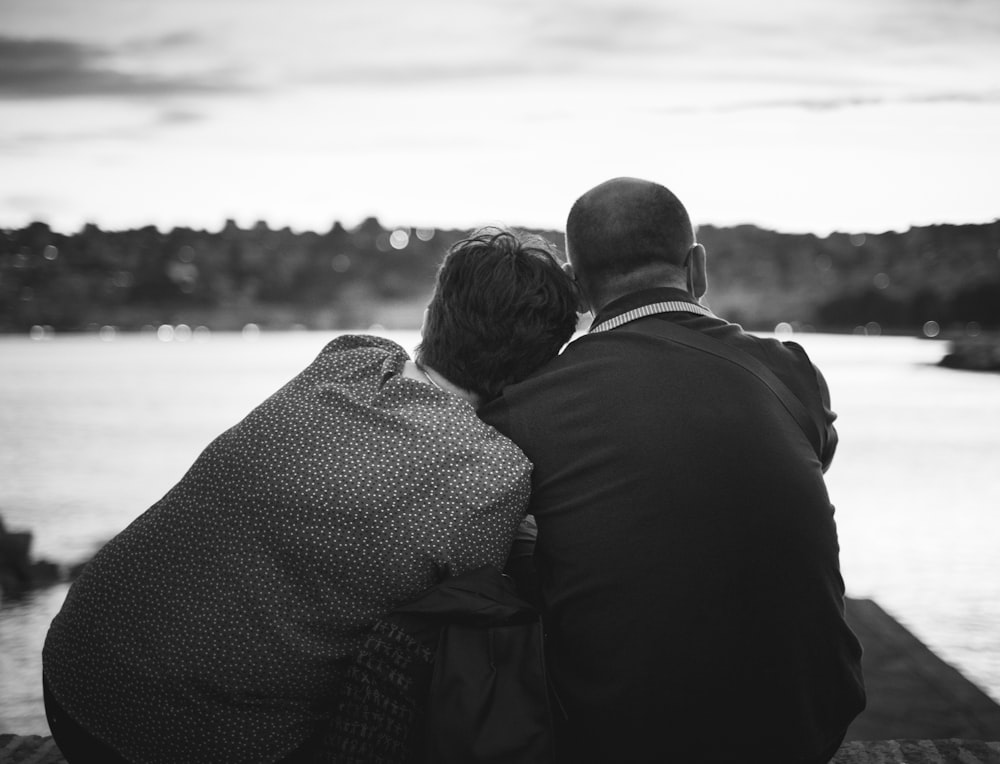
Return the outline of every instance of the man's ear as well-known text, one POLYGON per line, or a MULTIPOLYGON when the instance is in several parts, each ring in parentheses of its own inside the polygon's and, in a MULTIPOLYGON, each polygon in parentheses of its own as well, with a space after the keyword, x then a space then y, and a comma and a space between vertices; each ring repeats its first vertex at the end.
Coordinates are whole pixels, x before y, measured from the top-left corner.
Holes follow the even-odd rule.
POLYGON ((707 276, 706 251, 703 245, 699 244, 694 244, 688 254, 688 290, 695 298, 700 300, 707 291, 707 276))

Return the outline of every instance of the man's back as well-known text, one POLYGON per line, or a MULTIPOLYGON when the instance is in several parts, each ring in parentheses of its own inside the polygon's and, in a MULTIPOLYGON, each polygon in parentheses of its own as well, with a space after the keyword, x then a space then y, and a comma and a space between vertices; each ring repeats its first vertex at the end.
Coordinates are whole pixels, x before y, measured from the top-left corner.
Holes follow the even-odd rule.
POLYGON ((673 313, 648 317, 573 342, 560 357, 480 413, 519 444, 534 464, 532 511, 540 528, 535 559, 545 607, 552 676, 570 717, 561 745, 567 760, 620 761, 819 761, 833 753, 847 725, 864 706, 859 644, 843 620, 843 584, 839 571, 836 529, 822 473, 836 443, 830 426, 821 462, 801 430, 765 385, 735 365, 660 337, 653 322, 672 320, 749 350, 767 363, 818 414, 824 394, 806 355, 775 342, 764 343, 715 318, 673 313))

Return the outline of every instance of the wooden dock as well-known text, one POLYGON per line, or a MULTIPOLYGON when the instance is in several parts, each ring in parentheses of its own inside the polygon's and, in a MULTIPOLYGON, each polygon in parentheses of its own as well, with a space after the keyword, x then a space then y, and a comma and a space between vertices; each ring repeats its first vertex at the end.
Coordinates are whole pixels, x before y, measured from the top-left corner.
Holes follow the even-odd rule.
MULTIPOLYGON (((863 664, 868 692, 868 707, 853 723, 843 744, 831 764, 1000 764, 1000 706, 953 667, 943 661, 873 601, 868 599, 850 599, 847 603, 848 620, 864 646, 863 664)), ((64 760, 50 737, 0 735, 0 764, 64 764, 64 760)))
POLYGON ((932 739, 959 739, 1000 742, 1000 706, 953 667, 942 660, 871 599, 848 599, 847 618, 864 647, 863 663, 869 706, 855 721, 848 732, 847 740, 932 739))

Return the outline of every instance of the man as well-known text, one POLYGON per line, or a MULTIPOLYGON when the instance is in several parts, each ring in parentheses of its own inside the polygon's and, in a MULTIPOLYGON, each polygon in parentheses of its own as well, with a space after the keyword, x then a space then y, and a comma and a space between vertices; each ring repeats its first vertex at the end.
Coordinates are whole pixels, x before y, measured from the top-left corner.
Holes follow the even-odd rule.
POLYGON ((706 257, 681 202, 664 186, 638 179, 617 177, 585 193, 572 207, 565 227, 569 266, 596 317, 589 334, 572 342, 561 355, 480 411, 481 416, 518 443, 533 463, 531 511, 539 525, 535 559, 548 637, 552 682, 567 716, 556 742, 566 762, 826 762, 836 752, 847 726, 865 705, 859 643, 845 622, 836 528, 823 477, 837 443, 826 383, 799 345, 754 337, 714 315, 699 302, 707 289, 706 257), (784 382, 817 423, 803 430, 768 385, 741 365, 716 354, 719 348, 749 354, 784 382))

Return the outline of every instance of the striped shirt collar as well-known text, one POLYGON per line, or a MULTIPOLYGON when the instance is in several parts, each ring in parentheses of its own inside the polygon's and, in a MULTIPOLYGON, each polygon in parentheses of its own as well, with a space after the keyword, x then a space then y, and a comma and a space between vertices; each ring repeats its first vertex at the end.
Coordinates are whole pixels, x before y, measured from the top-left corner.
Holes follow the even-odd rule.
POLYGON ((589 334, 607 331, 643 317, 670 312, 683 312, 712 317, 716 317, 709 309, 694 301, 685 293, 679 290, 663 288, 656 288, 622 298, 600 312, 589 330, 589 334), (636 307, 629 308, 630 303, 636 307), (616 308, 622 312, 616 312, 616 308))

